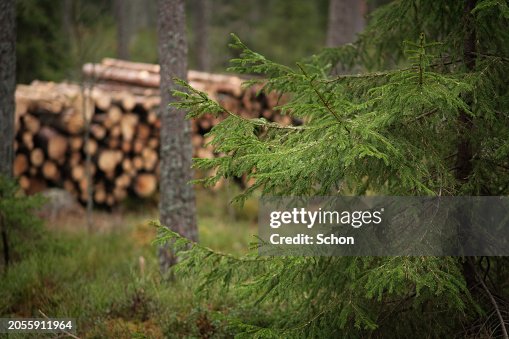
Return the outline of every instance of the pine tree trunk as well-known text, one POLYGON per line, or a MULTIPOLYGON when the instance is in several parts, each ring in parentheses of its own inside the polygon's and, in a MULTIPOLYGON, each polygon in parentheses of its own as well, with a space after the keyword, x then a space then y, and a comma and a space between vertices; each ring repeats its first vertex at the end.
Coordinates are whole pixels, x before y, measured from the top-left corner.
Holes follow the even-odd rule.
MULTIPOLYGON (((12 177, 13 168, 13 157, 14 125, 15 103, 14 96, 16 84, 16 63, 15 44, 16 40, 15 23, 15 0, 2 0, 0 3, 0 176, 12 177)), ((3 254, 5 267, 8 268, 10 259, 7 227, 4 216, 0 210, 0 230, 2 241, 3 254)))
MULTIPOLYGON (((458 153, 456 167, 456 178, 461 182, 466 182, 472 171, 472 166, 471 162, 472 156, 472 148, 469 138, 470 134, 469 131, 473 128, 472 121, 467 112, 461 112, 459 116, 459 124, 464 134, 458 145, 458 153)), ((474 71, 475 67, 476 35, 473 19, 471 12, 475 6, 476 2, 475 0, 465 0, 464 19, 465 32, 464 43, 464 60, 466 68, 470 72, 474 71)))
MULTIPOLYGON (((470 117, 467 112, 462 111, 458 118, 458 123, 462 136, 459 141, 457 148, 456 171, 456 179, 462 184, 467 183, 472 172, 472 155, 473 157, 472 145, 470 141, 470 137, 474 126, 470 117)), ((471 11, 475 8, 476 0, 466 0, 464 7, 464 15, 463 19, 465 32, 463 51, 466 69, 470 72, 474 71, 475 67, 476 35, 474 19, 471 11)), ((466 257, 462 267, 464 277, 470 292, 473 292, 477 288, 475 268, 475 257, 466 257)), ((458 211, 458 218, 460 230, 460 245, 468 247, 471 230, 471 224, 469 219, 464 214, 464 210, 458 211)))
MULTIPOLYGON (((191 123, 185 119, 185 112, 167 105, 174 100, 170 91, 176 87, 172 78, 186 79, 187 67, 187 51, 184 0, 158 0, 158 17, 159 59, 161 67, 161 78, 160 85, 161 97, 160 114, 161 118, 160 179, 160 215, 161 223, 176 232, 192 240, 197 241, 197 231, 195 211, 195 198, 193 188, 187 183, 193 176, 191 169, 192 152, 191 135, 191 123)), ((159 252, 160 263, 162 272, 166 272, 169 267, 175 263, 175 258, 168 248, 161 248, 159 252)))
POLYGON ((209 0, 196 0, 196 15, 194 23, 195 25, 195 47, 197 59, 197 64, 198 70, 205 71, 209 71, 210 66, 209 61, 209 57, 210 53, 209 49, 208 38, 210 11, 210 6, 209 0))
POLYGON ((72 40, 75 35, 73 21, 73 0, 64 0, 63 2, 62 13, 62 26, 64 30, 67 34, 68 44, 69 42, 69 48, 71 48, 71 46, 72 40))
POLYGON ((114 10, 117 23, 117 57, 124 60, 129 60, 129 46, 131 29, 129 19, 129 11, 130 1, 126 0, 114 0, 114 10))
POLYGON ((16 63, 15 44, 16 40, 15 29, 15 0, 2 0, 0 3, 0 175, 12 176, 13 151, 14 131, 14 116, 15 108, 14 95, 16 83, 16 63))
POLYGON ((328 47, 336 47, 348 43, 355 42, 356 34, 364 29, 365 21, 364 17, 367 7, 365 1, 351 0, 330 0, 329 5, 329 12, 327 38, 326 43, 328 47))

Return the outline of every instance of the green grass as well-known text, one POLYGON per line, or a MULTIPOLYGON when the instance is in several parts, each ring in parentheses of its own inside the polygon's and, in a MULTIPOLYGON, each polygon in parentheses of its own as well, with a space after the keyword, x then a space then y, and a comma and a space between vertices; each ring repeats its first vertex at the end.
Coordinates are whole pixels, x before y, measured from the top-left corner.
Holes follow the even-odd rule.
MULTIPOLYGON (((0 317, 41 317, 40 310, 50 317, 71 317, 77 319, 79 336, 92 338, 171 337, 179 338, 188 337, 226 337, 231 336, 223 322, 216 317, 217 313, 237 312, 240 317, 249 317, 251 311, 235 304, 232 299, 218 290, 211 291, 206 299, 195 298, 193 290, 195 284, 192 279, 179 277, 169 282, 161 279, 158 268, 156 248, 152 243, 156 231, 146 222, 157 216, 155 209, 147 209, 144 214, 137 213, 111 219, 111 227, 88 234, 82 230, 76 230, 68 223, 59 228, 54 225, 33 252, 25 253, 24 258, 11 266, 7 273, 0 278, 0 317)), ((198 194, 198 218, 201 243, 216 250, 236 254, 246 253, 256 229, 256 200, 248 201, 243 209, 229 206, 229 191, 211 192, 200 190, 198 194)))

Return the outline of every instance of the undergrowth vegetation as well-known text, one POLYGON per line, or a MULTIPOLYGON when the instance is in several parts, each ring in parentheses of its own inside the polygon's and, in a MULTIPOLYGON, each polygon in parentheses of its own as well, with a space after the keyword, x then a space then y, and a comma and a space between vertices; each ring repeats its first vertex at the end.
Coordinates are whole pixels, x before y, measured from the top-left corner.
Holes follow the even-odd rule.
MULTIPOLYGON (((86 234, 84 225, 52 225, 52 231, 45 232, 39 246, 26 253, 22 259, 14 263, 0 279, 0 317, 42 317, 40 311, 51 317, 69 317, 77 319, 78 336, 89 338, 123 338, 226 337, 234 335, 216 314, 227 313, 237 317, 263 320, 264 314, 237 304, 218 288, 205 300, 196 300, 194 291, 198 286, 194 279, 178 279, 168 282, 161 279, 156 256, 156 249, 152 243, 155 236, 155 229, 146 223, 157 216, 156 209, 147 212, 127 215, 107 231, 100 230, 92 235, 86 234)), ((215 192, 198 191, 198 214, 200 238, 204 244, 216 250, 236 254, 245 253, 252 236, 256 231, 256 200, 247 201, 250 206, 243 212, 228 204, 229 196, 227 191, 215 192)), ((98 217, 115 219, 103 215, 98 217)))

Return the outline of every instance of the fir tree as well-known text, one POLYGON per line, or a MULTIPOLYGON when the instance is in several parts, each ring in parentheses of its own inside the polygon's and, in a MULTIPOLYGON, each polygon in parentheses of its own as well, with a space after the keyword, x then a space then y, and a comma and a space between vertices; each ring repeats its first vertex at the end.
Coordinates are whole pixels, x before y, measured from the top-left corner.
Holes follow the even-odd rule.
MULTIPOLYGON (((246 175, 256 183, 235 199, 240 202, 255 191, 265 195, 363 195, 367 193, 383 195, 507 195, 509 191, 509 29, 509 8, 505 1, 437 1, 399 0, 382 7, 373 14, 366 29, 354 44, 328 49, 291 67, 278 64, 251 50, 234 35, 232 47, 241 50, 240 58, 232 60, 231 72, 262 75, 247 84, 262 84, 262 92, 276 91, 289 99, 277 108, 302 123, 284 126, 261 119, 246 119, 228 111, 202 93, 181 82, 188 90, 174 92, 181 99, 175 106, 188 110, 190 119, 208 113, 228 116, 210 132, 215 150, 224 156, 213 159, 195 159, 194 167, 216 170, 214 176, 198 181, 212 186, 218 179, 246 175), (338 64, 362 67, 363 73, 337 76, 330 71, 338 64)), ((252 301, 254 306, 269 304, 277 309, 269 324, 230 319, 232 325, 247 336, 264 337, 433 337, 506 335, 509 295, 507 258, 400 257, 258 257, 254 255, 240 258, 215 252, 161 228, 160 242, 175 238, 183 250, 191 249, 179 266, 182 271, 201 278, 205 292, 218 283, 228 287, 245 303, 252 301)))

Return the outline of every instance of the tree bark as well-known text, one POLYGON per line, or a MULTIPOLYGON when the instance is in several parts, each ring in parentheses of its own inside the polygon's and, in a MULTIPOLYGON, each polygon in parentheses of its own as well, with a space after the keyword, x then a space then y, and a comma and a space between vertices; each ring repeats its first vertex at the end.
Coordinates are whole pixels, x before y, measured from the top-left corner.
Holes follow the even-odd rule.
MULTIPOLYGON (((470 139, 474 126, 471 118, 466 111, 461 111, 458 118, 458 123, 461 133, 457 148, 456 169, 456 178, 460 185, 467 184, 472 173, 473 168, 471 163, 473 155, 472 145, 470 139)), ((465 0, 463 21, 465 33, 463 47, 464 48, 463 55, 466 68, 469 73, 475 71, 476 34, 474 18, 471 12, 476 7, 476 0, 465 0)), ((463 274, 468 288, 471 293, 475 292, 478 288, 476 276, 475 257, 465 257, 462 266, 463 274)), ((465 210, 459 209, 457 218, 459 223, 460 246, 468 249, 472 230, 471 223, 468 217, 464 215, 465 210)), ((462 195, 466 193, 468 192, 461 192, 462 195)))
MULTIPOLYGON (((14 126, 15 104, 16 68, 16 60, 15 47, 16 37, 15 14, 15 0, 0 1, 0 176, 12 177, 13 167, 13 148, 15 125, 14 126)), ((0 212, 0 229, 4 258, 4 262, 6 269, 9 265, 9 245, 7 227, 3 216, 0 212)))
POLYGON ((198 70, 203 71, 209 71, 210 67, 210 59, 209 42, 208 44, 209 38, 208 33, 209 31, 210 13, 210 4, 209 0, 195 0, 196 11, 196 15, 194 23, 196 28, 194 29, 195 35, 195 48, 197 60, 197 66, 198 70))
POLYGON ((65 32, 67 32, 67 35, 69 46, 70 49, 73 37, 75 37, 74 27, 73 22, 73 16, 74 18, 73 11, 73 0, 65 0, 63 1, 62 12, 62 25, 65 32))
POLYGON ((5 223, 3 215, 0 210, 0 227, 2 240, 3 254, 3 258, 6 272, 9 267, 10 263, 10 253, 8 237, 6 224, 5 223))
MULTIPOLYGON (((185 112, 167 105, 174 100, 171 92, 175 87, 172 77, 186 79, 187 67, 187 51, 184 0, 158 0, 158 39, 159 59, 161 67, 161 76, 160 87, 161 97, 160 114, 161 118, 160 179, 160 203, 159 207, 161 223, 172 230, 194 241, 198 238, 195 211, 195 197, 193 189, 188 183, 193 177, 191 169, 192 160, 191 123, 185 119, 185 112)), ((160 248, 159 255, 161 271, 166 272, 171 265, 175 263, 175 257, 167 246, 166 248, 160 248)))
POLYGON ((130 6, 130 1, 126 0, 114 0, 114 11, 117 23, 117 57, 124 60, 129 60, 130 55, 129 52, 129 46, 131 34, 131 25, 129 12, 130 6))
POLYGON ((8 177, 12 176, 14 130, 14 124, 15 104, 14 97, 16 82, 16 63, 15 44, 16 40, 15 25, 15 0, 4 0, 0 2, 0 174, 8 177))
POLYGON ((367 8, 365 1, 351 0, 330 0, 329 5, 329 11, 328 24, 327 39, 326 43, 328 47, 336 47, 348 43, 355 42, 356 34, 364 29, 365 22, 364 15, 366 14, 367 8))

